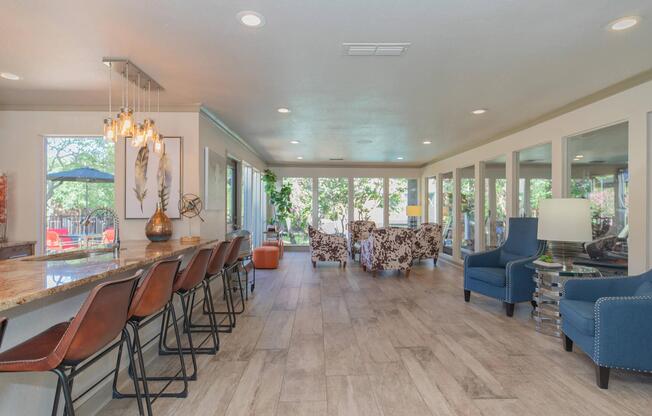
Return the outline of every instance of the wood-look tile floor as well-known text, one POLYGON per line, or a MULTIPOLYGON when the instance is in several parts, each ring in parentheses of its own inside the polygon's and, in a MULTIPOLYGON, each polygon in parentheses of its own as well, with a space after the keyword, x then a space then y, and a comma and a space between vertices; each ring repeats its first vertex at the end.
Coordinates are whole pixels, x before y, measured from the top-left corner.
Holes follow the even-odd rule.
MULTIPOLYGON (((308 253, 288 252, 277 271, 258 271, 256 290, 232 334, 221 334, 222 348, 216 356, 199 356, 199 380, 191 383, 189 397, 185 399, 161 399, 153 405, 156 415, 251 415, 288 416, 383 415, 387 416, 460 415, 652 415, 652 376, 613 370, 609 391, 596 388, 592 362, 582 352, 565 353, 559 340, 535 332, 529 304, 518 305, 514 318, 507 318, 499 302, 474 294, 470 303, 463 302, 461 269, 442 262, 435 268, 430 261, 416 265, 409 278, 388 272, 373 278, 354 263, 343 270, 331 263, 321 263, 313 270, 308 253)), ((112 400, 101 415, 137 414, 135 403, 130 400, 112 400)))

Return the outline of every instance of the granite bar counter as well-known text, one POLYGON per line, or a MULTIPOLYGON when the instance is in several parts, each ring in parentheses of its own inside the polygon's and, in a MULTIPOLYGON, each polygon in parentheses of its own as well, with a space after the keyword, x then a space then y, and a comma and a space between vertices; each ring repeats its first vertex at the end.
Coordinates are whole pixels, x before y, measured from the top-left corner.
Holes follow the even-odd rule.
MULTIPOLYGON (((123 241, 118 256, 109 250, 80 250, 45 256, 33 256, 0 261, 0 315, 9 318, 6 334, 0 350, 5 350, 55 324, 69 319, 75 315, 93 287, 104 281, 121 278, 132 274, 139 269, 145 269, 158 260, 183 255, 185 264, 198 247, 209 245, 217 240, 203 240, 194 244, 181 244, 179 240, 152 244, 148 241, 123 241)), ((0 373, 0 415, 33 414, 50 414, 57 379, 51 373, 0 373)), ((76 404, 80 414, 93 414, 111 398, 110 385, 101 385, 96 392, 76 404)), ((108 373, 115 364, 115 354, 110 354, 75 381, 75 388, 92 385, 99 375, 108 373)))

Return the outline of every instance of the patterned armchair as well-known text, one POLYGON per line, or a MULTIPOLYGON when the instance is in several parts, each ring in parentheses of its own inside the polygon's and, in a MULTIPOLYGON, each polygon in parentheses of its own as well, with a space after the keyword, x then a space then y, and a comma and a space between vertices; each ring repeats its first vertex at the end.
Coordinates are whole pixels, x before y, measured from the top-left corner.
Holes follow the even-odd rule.
POLYGON ((373 230, 377 227, 374 221, 358 220, 355 221, 350 221, 348 229, 348 248, 351 258, 355 260, 355 254, 360 252, 360 247, 361 241, 366 240, 371 232, 373 230))
POLYGON ((310 226, 308 227, 310 243, 311 260, 314 268, 316 265, 316 261, 338 261, 344 267, 346 267, 347 257, 347 246, 345 237, 337 235, 326 234, 310 226))
POLYGON ((362 241, 360 256, 363 270, 367 271, 371 271, 375 278, 377 270, 396 270, 405 271, 406 277, 409 276, 413 259, 412 250, 414 238, 414 234, 412 230, 400 228, 379 228, 372 231, 368 239, 362 241))
POLYGON ((415 234, 414 242, 412 250, 412 258, 420 260, 424 258, 432 258, 435 266, 437 262, 439 253, 442 243, 442 227, 440 224, 432 223, 424 223, 414 232, 415 234))

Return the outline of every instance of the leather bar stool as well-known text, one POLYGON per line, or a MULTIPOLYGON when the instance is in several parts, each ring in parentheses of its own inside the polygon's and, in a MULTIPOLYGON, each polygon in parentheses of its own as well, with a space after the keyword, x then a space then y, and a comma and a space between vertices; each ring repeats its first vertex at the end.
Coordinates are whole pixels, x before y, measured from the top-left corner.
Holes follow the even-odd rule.
POLYGON ((3 317, 0 317, 0 345, 1 347, 3 338, 7 323, 7 319, 3 317))
POLYGON ((197 371, 196 354, 216 354, 219 349, 219 339, 217 326, 214 314, 209 314, 208 317, 211 328, 210 333, 198 346, 194 346, 192 336, 192 330, 189 319, 190 314, 189 311, 193 294, 201 287, 204 292, 204 296, 208 296, 208 292, 205 279, 206 272, 213 248, 205 248, 197 251, 188 264, 185 269, 179 272, 174 282, 173 291, 180 300, 182 312, 183 330, 187 332, 189 347, 183 347, 178 341, 176 347, 170 347, 167 343, 167 336, 172 312, 164 314, 164 321, 162 327, 162 335, 160 339, 160 353, 165 355, 182 353, 191 355, 193 369, 193 373, 188 377, 192 380, 196 380, 197 376, 197 371), (203 344, 211 338, 213 345, 210 347, 202 347, 203 344))
MULTIPOLYGON (((53 415, 57 414, 61 390, 65 401, 65 415, 74 416, 74 401, 99 385, 110 373, 73 400, 72 394, 73 379, 123 342, 110 343, 120 335, 127 340, 130 362, 133 367, 133 355, 129 334, 126 328, 129 307, 140 272, 129 278, 103 283, 93 289, 73 319, 55 325, 22 343, 0 354, 0 372, 36 372, 51 371, 57 375, 58 379, 53 408, 53 415)), ((138 403, 139 413, 143 415, 143 410, 138 383, 134 383, 135 394, 138 403)))
MULTIPOLYGON (((219 332, 231 332, 234 326, 233 299, 230 287, 230 282, 223 270, 230 243, 226 241, 220 241, 213 249, 208 265, 205 278, 206 282, 207 290, 206 294, 203 300, 203 311, 204 315, 212 314, 216 316, 225 315, 220 322, 215 321, 219 332), (226 305, 227 311, 216 311, 211 287, 211 283, 219 277, 222 277, 223 294, 226 305), (228 324, 223 323, 225 319, 228 319, 228 324)), ((207 332, 211 330, 209 325, 195 324, 191 324, 192 331, 201 332, 207 332)), ((192 316, 195 304, 195 295, 193 294, 190 311, 190 317, 189 319, 192 323, 192 316)))
POLYGON ((231 290, 235 291, 239 291, 241 300, 240 304, 241 306, 240 310, 235 310, 235 305, 233 305, 234 325, 235 327, 235 315, 244 313, 245 307, 245 296, 241 280, 240 269, 242 263, 240 257, 240 249, 242 241, 244 237, 240 236, 237 236, 231 240, 228 248, 223 271, 224 273, 230 281, 229 287, 234 280, 238 285, 231 290), (234 279, 233 273, 235 273, 235 277, 234 279))
MULTIPOLYGON (((133 350, 138 358, 138 368, 130 368, 130 377, 136 382, 142 382, 143 394, 148 414, 152 415, 152 403, 160 397, 169 397, 180 398, 187 397, 189 377, 186 372, 185 360, 183 354, 179 351, 180 370, 174 376, 147 376, 143 354, 143 348, 152 341, 161 335, 160 333, 150 340, 144 343, 140 339, 140 330, 156 320, 164 314, 170 313, 172 317, 172 324, 177 343, 180 343, 180 333, 174 308, 172 302, 174 282, 181 264, 182 255, 178 258, 160 261, 151 266, 137 288, 130 305, 127 322, 133 332, 133 350), (148 381, 167 381, 166 387, 157 393, 150 393, 148 381), (183 381, 183 389, 178 392, 165 392, 171 381, 183 381)), ((113 383, 113 398, 120 398, 134 397, 134 394, 123 393, 118 390, 118 373, 124 343, 121 343, 116 364, 113 383)))

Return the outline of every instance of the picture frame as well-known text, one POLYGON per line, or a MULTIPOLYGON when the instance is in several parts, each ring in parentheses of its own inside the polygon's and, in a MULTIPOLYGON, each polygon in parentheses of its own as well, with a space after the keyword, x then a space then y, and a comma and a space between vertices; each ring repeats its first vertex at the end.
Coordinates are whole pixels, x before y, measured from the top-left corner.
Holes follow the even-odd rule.
MULTIPOLYGON (((147 144, 147 160, 144 164, 140 148, 133 147, 126 139, 125 144, 125 219, 148 219, 154 214, 159 198, 158 172, 162 157, 154 152, 152 143, 147 144), (136 166, 137 158, 139 162, 136 166)), ((167 197, 166 215, 173 220, 181 217, 178 208, 179 199, 183 192, 183 137, 166 137, 162 140, 165 147, 166 163, 169 186, 167 197)))

